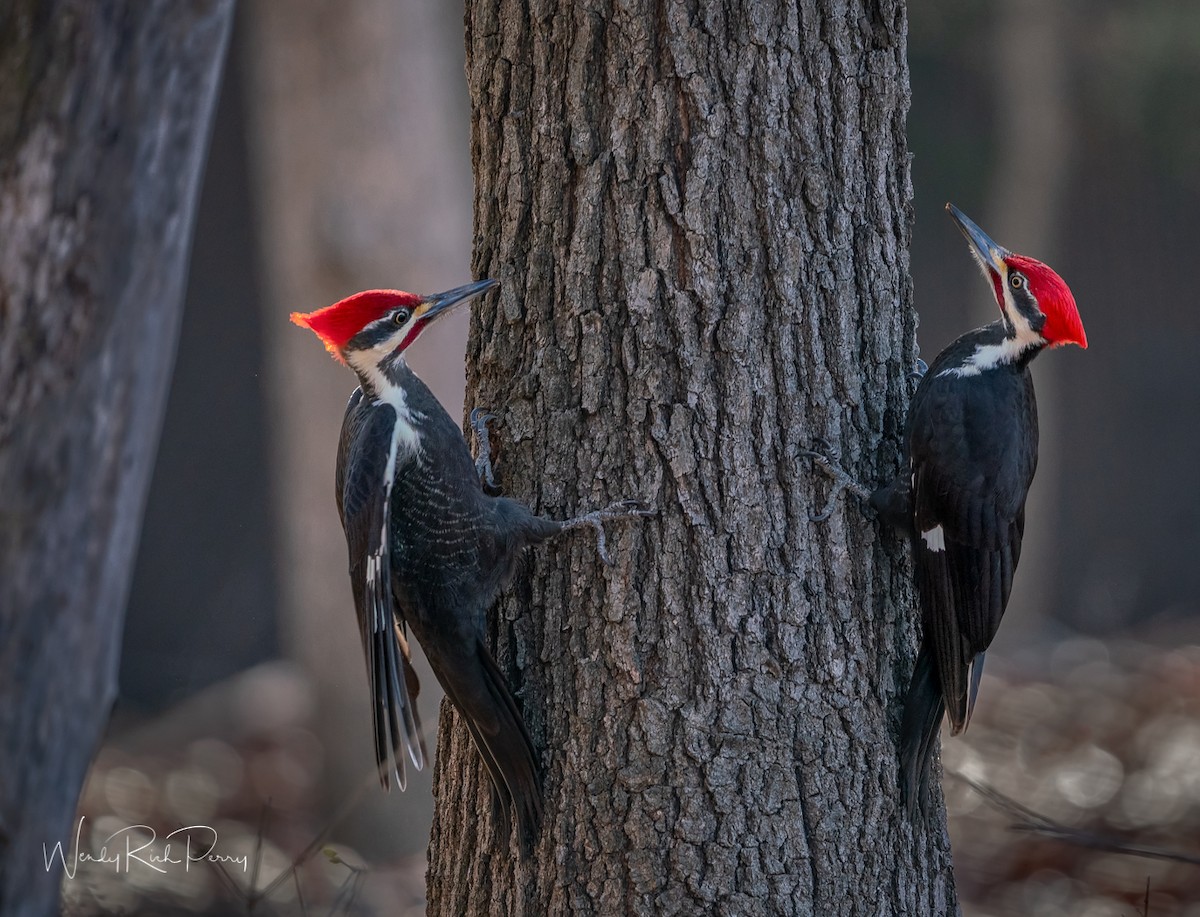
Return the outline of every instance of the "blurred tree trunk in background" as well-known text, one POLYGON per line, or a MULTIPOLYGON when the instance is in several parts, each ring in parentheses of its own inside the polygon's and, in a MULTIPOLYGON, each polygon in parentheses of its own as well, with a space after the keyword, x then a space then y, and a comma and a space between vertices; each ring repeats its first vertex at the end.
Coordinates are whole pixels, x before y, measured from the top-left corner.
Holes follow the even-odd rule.
MULTIPOLYGON (((278 515, 282 642, 315 681, 319 734, 325 754, 326 813, 332 813, 374 771, 366 672, 351 599, 344 540, 334 506, 333 472, 337 438, 354 377, 287 321, 288 311, 317 308, 363 288, 380 287, 435 292, 470 280, 470 171, 460 13, 454 6, 417 0, 360 0, 348 5, 315 0, 261 1, 251 4, 247 52, 252 147, 265 249, 265 331, 273 428, 274 510, 278 515)), ((413 775, 408 792, 375 799, 339 828, 339 837, 373 859, 425 849, 432 810, 429 771, 413 775)), ((467 315, 463 312, 430 332, 411 362, 454 414, 461 410, 467 315)), ((430 727, 440 696, 438 684, 421 660, 422 706, 430 727)))
POLYGON ((895 734, 914 647, 913 595, 905 547, 846 497, 826 525, 809 522, 828 488, 799 452, 821 435, 844 448, 847 464, 869 481, 895 472, 915 343, 907 257, 912 197, 904 125, 909 100, 904 4, 823 0, 796 5, 543 3, 468 2, 467 39, 476 193, 475 276, 496 277, 505 285, 477 309, 469 346, 470 400, 497 412, 503 484, 539 511, 561 516, 634 494, 653 500, 661 516, 613 532, 614 568, 600 565, 592 538, 579 533, 538 551, 495 615, 499 658, 511 674, 546 770, 546 823, 532 858, 521 859, 510 838, 497 837, 480 759, 456 717, 445 718, 439 737, 428 897, 432 914, 721 914, 952 913, 956 906, 943 813, 916 827, 899 814, 895 734))
POLYGON ((118 654, 131 566, 173 361, 197 185, 232 8, 228 0, 188 3, 82 0, 17 0, 0 7, 0 495, 0 914, 56 914, 61 872, 45 869, 42 844, 69 843, 78 789, 115 697, 118 654))
MULTIPOLYGON (((1000 243, 1052 265, 1063 264, 1059 232, 1075 146, 1068 83, 1071 70, 1073 18, 1084 11, 1063 0, 1014 0, 993 11, 995 39, 991 61, 996 112, 993 137, 997 158, 982 224, 1000 243)), ((1053 548, 1061 536, 1063 470, 1059 414, 1063 365, 1059 360, 1037 360, 1032 367, 1037 387, 1040 439, 1038 474, 1031 489, 1030 505, 1038 508, 1027 515, 1021 566, 998 646, 1029 643, 1044 636, 1052 615, 1056 581, 1060 576, 1060 553, 1053 548)), ((973 277, 968 302, 986 301, 985 285, 973 277)), ((1088 309, 1082 304, 1085 327, 1088 309)))

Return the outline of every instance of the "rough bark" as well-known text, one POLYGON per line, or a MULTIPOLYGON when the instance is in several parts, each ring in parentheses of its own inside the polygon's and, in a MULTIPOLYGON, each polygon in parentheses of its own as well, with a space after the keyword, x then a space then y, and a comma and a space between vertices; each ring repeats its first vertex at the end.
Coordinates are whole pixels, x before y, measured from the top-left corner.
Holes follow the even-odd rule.
POLYGON ((0 495, 0 872, 0 915, 55 913, 61 872, 44 868, 42 845, 68 840, 77 794, 114 699, 123 614, 143 502, 149 479, 174 351, 198 179, 232 5, 228 0, 105 2, 94 0, 19 0, 0 6, 0 495))
POLYGON ((559 516, 629 495, 653 500, 661 515, 613 535, 614 568, 600 565, 591 538, 576 534, 538 552, 493 615, 499 656, 508 668, 545 765, 547 819, 533 857, 521 860, 513 841, 495 835, 482 769, 461 724, 447 717, 439 737, 429 891, 432 914, 944 914, 956 909, 943 815, 915 827, 899 813, 895 735, 914 648, 914 605, 905 548, 848 498, 824 526, 808 519, 827 487, 798 453, 820 436, 842 447, 846 463, 868 481, 895 472, 915 340, 907 250, 912 214, 904 122, 909 100, 903 3, 811 0, 797 4, 544 2, 467 3, 467 43, 476 190, 476 276, 497 277, 504 287, 476 309, 468 355, 468 400, 496 410, 507 491, 559 516))

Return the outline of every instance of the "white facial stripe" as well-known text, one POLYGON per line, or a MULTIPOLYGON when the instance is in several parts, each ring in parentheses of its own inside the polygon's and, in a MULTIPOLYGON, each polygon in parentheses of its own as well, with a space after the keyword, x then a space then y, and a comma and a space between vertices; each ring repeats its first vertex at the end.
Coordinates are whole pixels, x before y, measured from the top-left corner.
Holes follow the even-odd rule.
POLYGON ((1004 313, 1014 330, 1014 335, 998 344, 978 345, 974 353, 960 366, 951 367, 940 372, 939 377, 951 376, 961 378, 976 376, 995 367, 1014 362, 1030 349, 1046 344, 1045 339, 1035 331, 1016 305, 1008 282, 1006 269, 1005 276, 1001 278, 1001 285, 1004 313))
POLYGON ((933 552, 945 552, 944 531, 940 525, 922 533, 921 537, 927 549, 933 552))
POLYGON ((1032 346, 1045 343, 1044 339, 1036 332, 1032 328, 1027 317, 1023 314, 1015 302, 1011 286, 1009 282, 1009 273, 1006 265, 1005 273, 1001 280, 1001 288, 1003 292, 1005 315, 1014 327, 1016 340, 1024 342, 1024 346, 1032 346))

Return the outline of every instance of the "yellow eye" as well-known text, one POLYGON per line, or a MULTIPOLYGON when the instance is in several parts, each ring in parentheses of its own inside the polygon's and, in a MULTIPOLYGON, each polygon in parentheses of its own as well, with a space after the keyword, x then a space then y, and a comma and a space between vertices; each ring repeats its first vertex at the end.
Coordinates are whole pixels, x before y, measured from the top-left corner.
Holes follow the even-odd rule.
POLYGON ((1010 275, 1009 282, 1011 287, 1015 290, 1019 290, 1025 286, 1025 278, 1020 273, 1014 273, 1010 275))

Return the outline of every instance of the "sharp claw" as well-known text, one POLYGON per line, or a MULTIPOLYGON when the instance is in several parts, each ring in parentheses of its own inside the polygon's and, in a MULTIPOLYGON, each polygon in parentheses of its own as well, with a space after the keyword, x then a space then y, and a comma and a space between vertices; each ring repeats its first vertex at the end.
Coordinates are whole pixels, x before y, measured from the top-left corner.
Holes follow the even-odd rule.
POLYGON ((489 461, 482 457, 476 460, 476 470, 479 477, 485 482, 487 486, 493 490, 497 490, 497 485, 494 478, 494 474, 491 465, 489 461))
POLYGON ((477 427, 481 425, 486 426, 489 421, 496 419, 497 415, 477 406, 471 412, 469 420, 472 427, 477 427))
POLYGON ((800 455, 811 459, 816 463, 824 467, 830 466, 832 463, 829 457, 822 452, 805 449, 800 449, 800 455))
POLYGON ((845 488, 841 485, 835 484, 830 491, 822 511, 818 512, 809 511, 809 515, 810 521, 816 523, 822 523, 829 520, 832 516, 836 507, 837 498, 845 488))
POLYGON ((614 562, 608 551, 605 529, 603 525, 604 521, 628 518, 646 517, 656 515, 656 510, 643 501, 630 499, 617 502, 601 509, 592 511, 566 521, 562 525, 563 531, 586 525, 595 529, 597 536, 597 551, 603 563, 608 566, 613 566, 614 562))
POLYGON ((479 446, 479 454, 475 462, 477 473, 480 479, 492 490, 498 490, 491 461, 490 434, 488 428, 489 421, 496 419, 496 415, 476 406, 469 415, 469 422, 476 436, 479 446))
POLYGON ((620 515, 624 515, 642 517, 648 517, 657 515, 657 510, 643 501, 630 499, 623 501, 618 505, 622 508, 620 515))
POLYGON ((810 520, 817 523, 827 521, 834 512, 837 499, 843 490, 849 490, 864 500, 869 497, 869 490, 855 480, 836 463, 840 453, 821 437, 814 442, 822 451, 803 449, 799 451, 801 455, 809 458, 832 480, 833 484, 823 508, 819 513, 809 512, 810 520))

